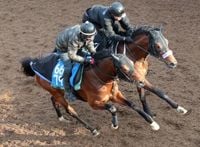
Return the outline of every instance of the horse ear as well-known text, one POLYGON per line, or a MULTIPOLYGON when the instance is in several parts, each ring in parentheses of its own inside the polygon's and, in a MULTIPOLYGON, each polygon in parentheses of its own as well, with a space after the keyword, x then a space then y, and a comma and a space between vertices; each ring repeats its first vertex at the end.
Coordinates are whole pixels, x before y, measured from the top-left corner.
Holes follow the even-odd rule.
POLYGON ((163 28, 163 24, 161 24, 159 25, 159 29, 162 33, 164 26, 163 28))
POLYGON ((118 58, 115 54, 111 54, 112 58, 116 59, 115 60, 119 61, 119 56, 118 58))

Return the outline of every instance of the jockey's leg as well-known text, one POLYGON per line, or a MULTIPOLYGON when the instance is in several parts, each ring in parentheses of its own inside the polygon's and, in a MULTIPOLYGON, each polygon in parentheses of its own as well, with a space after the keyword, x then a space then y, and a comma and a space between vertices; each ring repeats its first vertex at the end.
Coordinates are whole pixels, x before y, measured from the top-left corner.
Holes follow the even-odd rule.
POLYGON ((71 61, 68 57, 68 54, 66 53, 62 53, 61 55, 61 59, 64 63, 64 67, 63 80, 64 91, 65 91, 64 97, 70 101, 72 101, 76 100, 76 98, 72 92, 71 89, 69 81, 69 78, 71 73, 72 65, 71 61))

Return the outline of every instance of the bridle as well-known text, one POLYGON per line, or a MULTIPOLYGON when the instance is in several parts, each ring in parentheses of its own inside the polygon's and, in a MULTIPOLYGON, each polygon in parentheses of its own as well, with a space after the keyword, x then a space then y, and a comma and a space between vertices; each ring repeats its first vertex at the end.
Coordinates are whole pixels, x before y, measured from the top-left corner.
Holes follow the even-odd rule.
MULTIPOLYGON (((148 32, 147 37, 148 35, 149 43, 148 48, 146 49, 133 41, 132 44, 133 44, 138 48, 149 55, 150 55, 155 58, 156 58, 161 61, 163 62, 167 62, 164 59, 170 55, 173 54, 171 50, 166 51, 162 56, 158 55, 159 54, 155 46, 155 43, 152 42, 155 42, 155 39, 151 33, 152 32, 148 32)), ((132 52, 131 51, 131 50, 128 45, 124 42, 124 49, 123 53, 126 54, 127 50, 129 52, 130 56, 132 56, 134 59, 134 56, 132 52)), ((117 49, 118 43, 115 49, 115 52, 117 52, 117 49)), ((161 35, 160 38, 162 38, 161 35)), ((160 39, 163 40, 165 39, 160 39)))
MULTIPOLYGON (((110 78, 111 79, 115 81, 115 80, 122 79, 129 82, 134 82, 134 80, 130 78, 131 71, 127 72, 129 73, 127 74, 121 70, 116 61, 116 59, 112 59, 113 61, 114 67, 116 71, 116 75, 113 75, 106 73, 103 71, 97 66, 95 66, 95 67, 99 73, 110 78)), ((101 79, 94 71, 94 69, 92 69, 93 72, 98 78, 101 83, 107 83, 101 79)), ((111 57, 114 58, 116 57, 111 57)), ((132 70, 133 72, 133 69, 132 70)))

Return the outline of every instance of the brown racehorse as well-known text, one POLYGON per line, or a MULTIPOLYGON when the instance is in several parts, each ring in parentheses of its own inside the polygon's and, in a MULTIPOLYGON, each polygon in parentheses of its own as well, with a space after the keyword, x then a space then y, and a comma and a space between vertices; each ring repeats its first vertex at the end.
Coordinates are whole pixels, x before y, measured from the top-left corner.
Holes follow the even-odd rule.
POLYGON ((132 37, 134 41, 131 43, 125 44, 124 42, 120 42, 116 47, 114 52, 117 53, 124 53, 134 62, 135 68, 139 73, 137 79, 144 79, 143 83, 145 84, 142 86, 140 85, 137 87, 139 95, 140 101, 142 102, 143 108, 145 112, 152 116, 154 116, 155 115, 151 112, 149 107, 146 101, 146 98, 144 89, 149 91, 155 94, 165 101, 173 108, 177 110, 177 112, 182 113, 180 114, 185 114, 189 111, 179 105, 174 101, 164 92, 160 89, 151 84, 145 77, 146 77, 148 70, 148 56, 151 55, 154 57, 159 59, 159 60, 164 62, 170 68, 175 68, 177 65, 177 61, 175 58, 171 49, 169 49, 168 42, 168 41, 164 36, 160 28, 156 28, 148 26, 143 26, 139 28, 138 28, 133 32, 132 37))
MULTIPOLYGON (((146 113, 129 100, 125 98, 119 90, 116 81, 117 76, 121 79, 127 80, 132 82, 132 76, 134 73, 134 66, 132 61, 126 57, 126 55, 121 54, 111 55, 104 52, 100 52, 93 56, 96 62, 95 65, 87 67, 84 71, 82 84, 81 85, 81 89, 75 92, 78 98, 89 103, 89 104, 93 109, 108 110, 112 115, 112 128, 117 129, 118 127, 117 110, 115 106, 109 103, 109 101, 123 105, 127 106, 139 113, 145 120, 149 123, 153 130, 159 130, 159 125, 153 120, 151 116, 146 113)), ((64 120, 59 108, 61 106, 63 106, 69 115, 77 119, 81 123, 95 135, 99 135, 99 131, 89 125, 89 124, 82 120, 76 112, 69 104, 63 96, 64 95, 62 90, 53 88, 50 83, 42 78, 33 71, 29 63, 34 63, 34 59, 28 58, 23 60, 22 61, 22 68, 24 72, 27 76, 35 76, 36 81, 40 86, 46 90, 52 95, 51 99, 54 107, 57 113, 59 120, 64 120)))

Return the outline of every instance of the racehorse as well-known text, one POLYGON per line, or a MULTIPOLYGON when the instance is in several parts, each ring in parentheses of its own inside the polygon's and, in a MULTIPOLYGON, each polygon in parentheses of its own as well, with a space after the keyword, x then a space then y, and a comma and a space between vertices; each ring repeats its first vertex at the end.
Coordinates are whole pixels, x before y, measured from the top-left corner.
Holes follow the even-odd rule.
POLYGON ((162 90, 156 87, 149 82, 146 78, 146 76, 148 72, 148 59, 149 55, 150 55, 156 58, 165 63, 170 68, 175 68, 177 65, 177 61, 168 45, 168 41, 164 36, 162 33, 162 29, 148 26, 143 26, 134 30, 131 37, 132 37, 133 41, 132 43, 127 43, 127 44, 122 41, 118 43, 114 49, 115 54, 116 53, 123 53, 127 55, 134 63, 135 69, 139 72, 138 76, 139 75, 138 79, 144 79, 142 87, 141 84, 137 86, 137 88, 139 95, 140 100, 143 106, 143 110, 147 113, 153 117, 155 114, 151 112, 151 111, 146 100, 145 90, 147 90, 153 93, 165 101, 173 108, 177 110, 177 112, 182 113, 180 114, 185 114, 189 111, 179 105, 173 100, 162 90))
MULTIPOLYGON (((98 53, 94 55, 95 65, 86 66, 84 70, 83 76, 83 80, 81 85, 81 89, 75 92, 76 96, 81 100, 86 101, 94 109, 106 110, 110 112, 112 116, 112 128, 117 129, 118 127, 117 110, 115 106, 109 103, 109 101, 123 105, 127 106, 134 110, 146 120, 150 125, 153 130, 158 130, 159 126, 153 119, 153 118, 138 107, 132 102, 124 97, 121 92, 118 88, 116 81, 117 78, 127 80, 132 82, 132 76, 134 73, 134 64, 126 55, 122 54, 116 54, 116 55, 109 53, 102 52, 98 52, 98 53)), ((60 121, 65 120, 62 114, 59 107, 63 106, 68 114, 76 119, 81 123, 82 123, 84 127, 91 131, 91 133, 95 136, 99 134, 98 130, 90 126, 88 123, 81 119, 74 109, 71 107, 64 97, 63 90, 52 87, 51 84, 35 72, 33 70, 31 67, 32 64, 35 64, 38 59, 24 58, 21 63, 23 72, 28 76, 35 76, 36 81, 40 86, 46 90, 52 95, 51 98, 52 102, 57 114, 60 121)))

